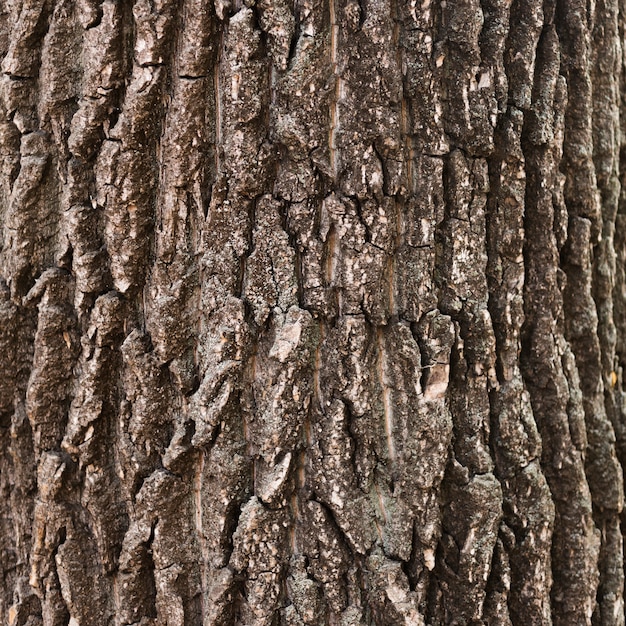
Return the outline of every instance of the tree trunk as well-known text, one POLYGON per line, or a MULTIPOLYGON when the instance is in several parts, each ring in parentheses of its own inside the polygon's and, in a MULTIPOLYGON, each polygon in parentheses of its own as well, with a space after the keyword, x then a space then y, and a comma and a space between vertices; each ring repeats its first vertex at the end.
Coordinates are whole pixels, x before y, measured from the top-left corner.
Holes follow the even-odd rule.
POLYGON ((236 625, 623 625, 622 465, 626 462, 626 202, 619 183, 626 170, 622 41, 626 8, 615 0, 256 0, 48 0, 0 1, 0 225, 0 621, 11 626, 236 625))

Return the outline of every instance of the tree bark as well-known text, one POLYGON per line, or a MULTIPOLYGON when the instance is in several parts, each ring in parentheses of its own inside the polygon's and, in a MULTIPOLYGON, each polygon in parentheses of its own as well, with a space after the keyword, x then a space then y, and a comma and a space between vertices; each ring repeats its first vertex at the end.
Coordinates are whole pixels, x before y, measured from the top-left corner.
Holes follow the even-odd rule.
POLYGON ((5 0, 0 3, 0 622, 14 626, 169 626, 624 625, 623 465, 626 461, 626 200, 623 195, 626 98, 623 47, 625 6, 615 0, 213 0, 5 0))

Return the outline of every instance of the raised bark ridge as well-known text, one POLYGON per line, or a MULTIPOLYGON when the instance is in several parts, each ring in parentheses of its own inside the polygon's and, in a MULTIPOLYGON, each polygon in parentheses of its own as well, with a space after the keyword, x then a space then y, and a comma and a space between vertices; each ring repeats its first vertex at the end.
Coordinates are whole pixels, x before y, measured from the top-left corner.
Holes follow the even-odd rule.
POLYGON ((394 0, 135 0, 8 0, 0 5, 0 348, 0 621, 14 626, 191 625, 434 625, 623 624, 622 468, 626 459, 623 371, 626 349, 626 207, 622 196, 623 8, 616 1, 394 0))

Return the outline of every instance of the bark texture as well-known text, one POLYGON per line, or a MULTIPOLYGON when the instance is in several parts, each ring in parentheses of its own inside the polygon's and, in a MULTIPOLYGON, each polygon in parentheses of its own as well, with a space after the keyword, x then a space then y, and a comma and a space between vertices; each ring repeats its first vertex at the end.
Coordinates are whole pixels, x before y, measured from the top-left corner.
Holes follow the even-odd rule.
POLYGON ((625 5, 617 0, 86 0, 2 0, 0 12, 0 622, 14 626, 107 626, 624 625, 623 466, 626 461, 626 200, 620 186, 626 171, 626 96, 623 48, 625 5))

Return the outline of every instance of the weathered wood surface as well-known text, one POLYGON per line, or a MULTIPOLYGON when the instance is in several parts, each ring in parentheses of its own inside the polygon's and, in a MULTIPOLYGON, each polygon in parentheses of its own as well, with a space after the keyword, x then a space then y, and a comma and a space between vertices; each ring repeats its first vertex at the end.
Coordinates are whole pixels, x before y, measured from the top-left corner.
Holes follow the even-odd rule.
POLYGON ((622 512, 626 433, 623 367, 626 360, 626 203, 619 184, 624 174, 624 5, 616 0, 249 0, 5 0, 0 3, 0 622, 11 626, 196 625, 624 625, 622 512))

